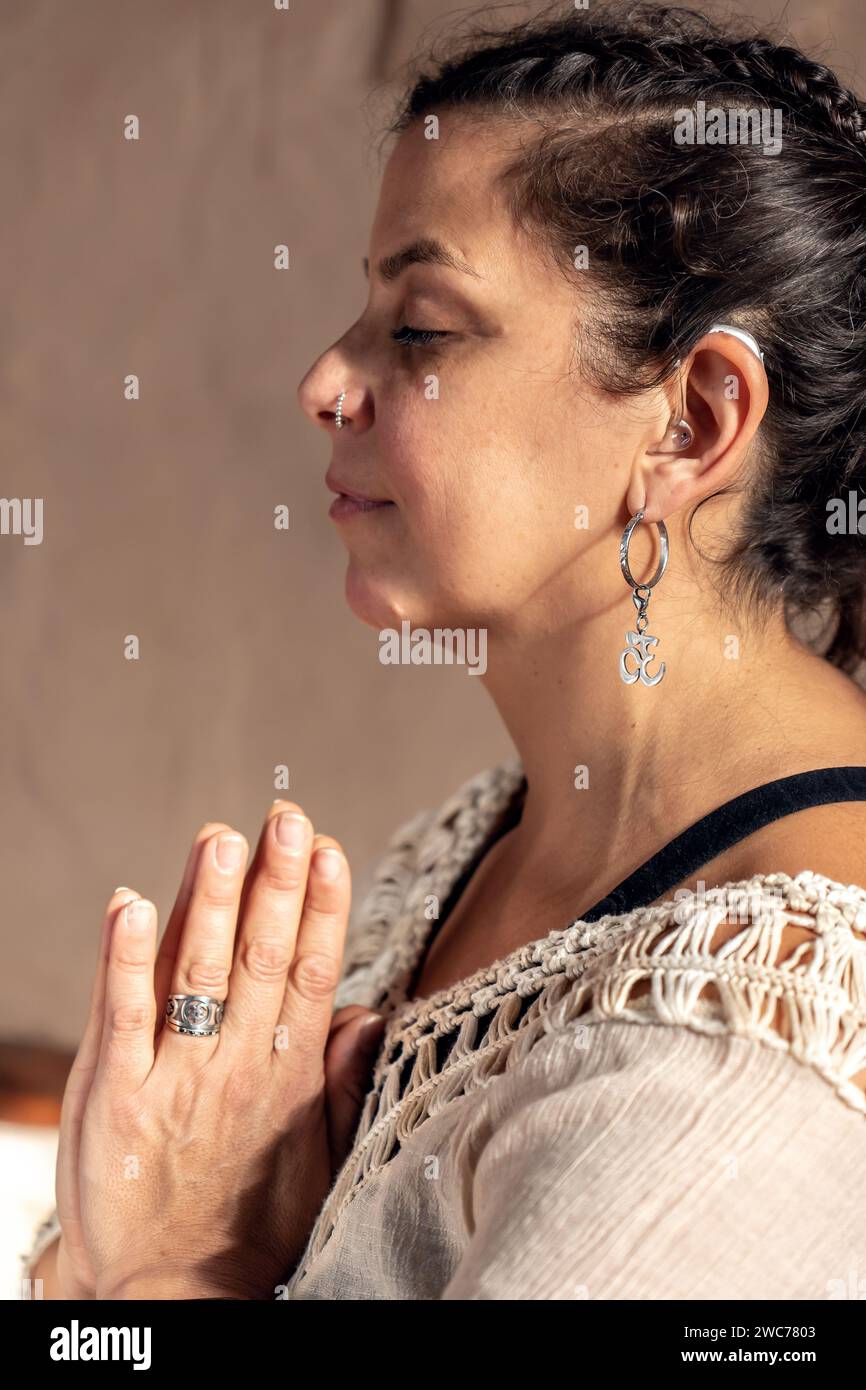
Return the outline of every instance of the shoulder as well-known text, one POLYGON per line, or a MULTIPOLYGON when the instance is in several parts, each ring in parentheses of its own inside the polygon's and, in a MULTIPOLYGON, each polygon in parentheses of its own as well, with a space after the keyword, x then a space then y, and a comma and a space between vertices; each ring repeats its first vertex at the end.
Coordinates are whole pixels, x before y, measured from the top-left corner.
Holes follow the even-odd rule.
MULTIPOLYGON (((855 897, 866 889, 866 801, 853 801, 814 806, 786 815, 756 831, 703 866, 697 872, 668 891, 651 906, 660 906, 672 899, 683 900, 712 886, 762 880, 770 874, 778 880, 776 891, 787 880, 793 883, 808 875, 853 890, 855 897)), ((799 939, 798 928, 785 933, 784 940, 795 944, 799 939)), ((727 939, 720 929, 717 941, 727 939)), ((865 925, 853 930, 866 933, 865 925)))
POLYGON ((821 1074, 847 1103, 866 1113, 866 887, 804 868, 794 875, 764 871, 695 891, 681 889, 663 904, 638 909, 624 917, 601 919, 583 932, 601 947, 576 972, 562 1018, 575 1011, 589 1022, 606 1019, 673 1024, 699 1032, 735 1034, 776 1049, 782 1049, 821 1074))
MULTIPOLYGON (((761 883, 772 877, 780 909, 769 964, 782 970, 785 961, 811 960, 813 952, 809 945, 822 939, 816 918, 833 923, 854 956, 861 959, 856 943, 866 940, 866 802, 849 802, 810 807, 762 828, 698 875, 704 883, 761 883), (800 899, 803 884, 811 884, 805 916, 800 899), (813 910, 816 920, 809 920, 813 910)), ((722 950, 739 959, 738 940, 744 927, 735 914, 717 923, 712 939, 712 951, 716 959, 722 950)), ((785 1036, 789 1026, 780 1002, 776 1010, 776 1021, 785 1036)), ((793 977, 792 985, 800 984, 800 976, 793 977)), ((866 1070, 861 1076, 866 1091, 866 1070)))
POLYGON ((795 876, 806 868, 842 884, 861 884, 866 876, 866 801, 852 801, 810 807, 786 816, 758 830, 731 853, 730 866, 736 878, 749 877, 765 868, 795 876))

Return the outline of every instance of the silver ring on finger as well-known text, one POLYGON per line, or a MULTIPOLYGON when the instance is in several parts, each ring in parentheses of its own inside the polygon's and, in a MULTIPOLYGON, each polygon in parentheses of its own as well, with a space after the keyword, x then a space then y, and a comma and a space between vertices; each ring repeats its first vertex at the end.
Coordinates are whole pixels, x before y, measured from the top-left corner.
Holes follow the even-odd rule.
POLYGON ((200 995, 173 994, 169 996, 166 1006, 166 1024, 176 1032, 191 1036, 216 1036, 219 1032, 225 1009, 225 1003, 208 996, 200 995))

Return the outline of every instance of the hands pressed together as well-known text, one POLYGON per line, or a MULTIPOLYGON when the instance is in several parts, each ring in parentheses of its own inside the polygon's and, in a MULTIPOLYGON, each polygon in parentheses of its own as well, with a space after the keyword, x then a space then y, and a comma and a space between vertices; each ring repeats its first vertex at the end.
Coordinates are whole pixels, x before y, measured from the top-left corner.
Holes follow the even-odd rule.
POLYGON ((193 843, 173 910, 157 952, 157 914, 153 904, 126 887, 115 890, 104 919, 90 1015, 64 1094, 57 1165, 57 1207, 61 1230, 55 1265, 62 1298, 189 1298, 219 1296, 270 1298, 300 1257, 316 1216, 350 1144, 383 1024, 358 1005, 333 1013, 333 996, 340 976, 350 902, 349 866, 335 840, 315 833, 299 806, 277 801, 268 814, 248 873, 246 839, 224 824, 205 824, 193 843), (202 995, 226 1002, 220 1031, 215 1036, 190 1036, 174 1031, 165 1021, 166 1001, 172 995, 202 995))

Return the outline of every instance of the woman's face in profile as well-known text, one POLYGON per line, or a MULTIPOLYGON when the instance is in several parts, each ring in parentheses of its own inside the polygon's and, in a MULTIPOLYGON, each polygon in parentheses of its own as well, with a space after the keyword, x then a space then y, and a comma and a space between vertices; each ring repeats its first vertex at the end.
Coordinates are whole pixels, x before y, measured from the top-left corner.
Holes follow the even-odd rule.
MULTIPOLYGON (((640 412, 615 403, 590 386, 580 371, 576 342, 580 315, 579 288, 516 226, 494 181, 497 171, 514 156, 521 127, 445 112, 436 139, 426 139, 420 122, 400 136, 386 168, 370 239, 368 304, 359 319, 316 361, 299 387, 299 401, 311 419, 333 432, 329 483, 391 504, 334 517, 349 554, 346 597, 356 616, 378 628, 409 618, 414 626, 509 626, 515 618, 534 627, 579 616, 581 600, 599 602, 598 564, 589 556, 594 539, 619 522, 632 458, 641 445, 640 412), (398 258, 403 249, 436 242, 456 264, 398 258), (334 429, 336 398, 343 389, 346 427, 334 429), (418 340, 394 341, 393 332, 408 328, 424 331, 418 340), (588 529, 575 529, 575 509, 588 508, 588 529)), ((610 582, 621 584, 614 556, 610 582)))

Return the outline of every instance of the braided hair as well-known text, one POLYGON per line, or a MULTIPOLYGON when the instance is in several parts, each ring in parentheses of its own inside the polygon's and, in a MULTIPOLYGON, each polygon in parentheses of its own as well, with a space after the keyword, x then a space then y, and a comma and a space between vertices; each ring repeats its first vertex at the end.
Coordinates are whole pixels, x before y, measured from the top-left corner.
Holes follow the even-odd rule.
POLYGON ((576 247, 587 247, 589 322, 581 322, 582 367, 602 389, 627 396, 664 382, 714 322, 728 322, 753 332, 764 352, 771 398, 750 457, 736 529, 713 562, 728 598, 767 616, 781 604, 787 620, 809 613, 822 619, 822 656, 850 673, 866 658, 866 501, 866 381, 866 108, 829 68, 763 35, 732 33, 696 11, 650 3, 627 6, 594 2, 591 10, 544 16, 501 30, 478 27, 440 56, 429 54, 417 68, 388 131, 396 134, 441 108, 476 108, 483 118, 531 119, 537 131, 501 176, 515 222, 531 227, 564 273, 574 275, 576 247), (749 143, 681 144, 674 137, 676 115, 701 101, 708 107, 767 108, 780 113, 785 137, 773 156, 749 143), (840 498, 854 526, 831 527, 827 513, 840 498))

